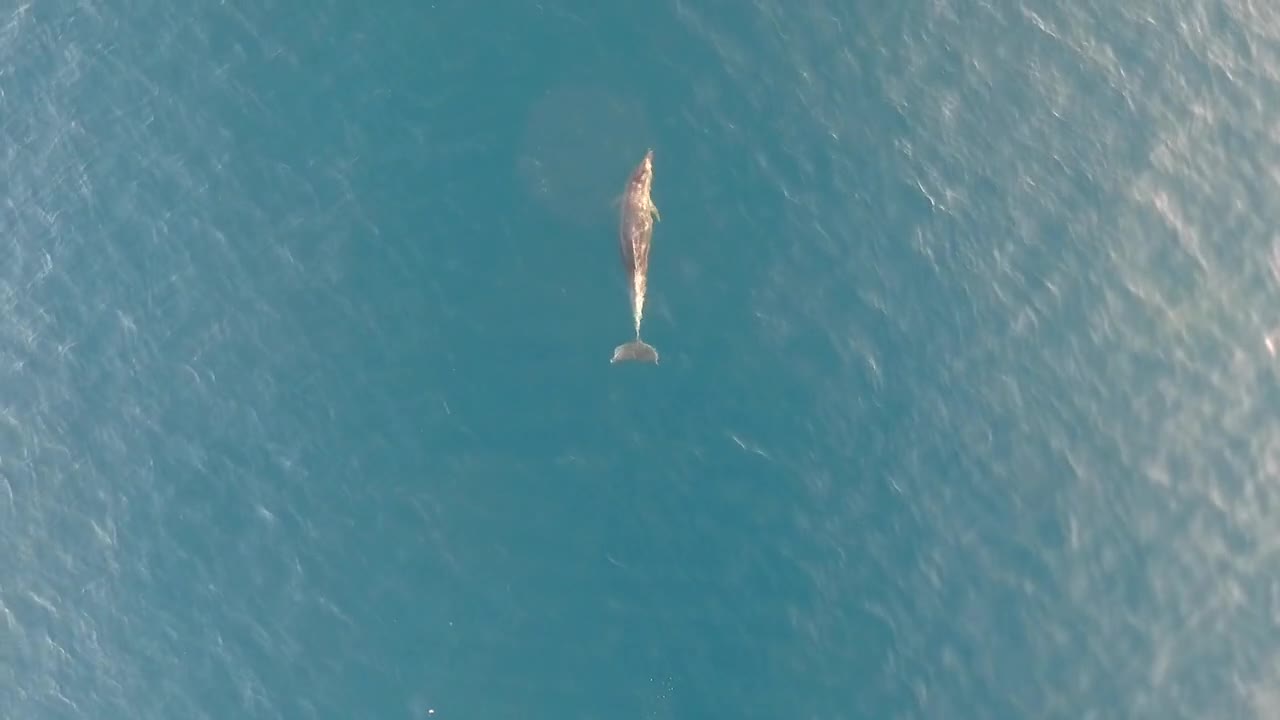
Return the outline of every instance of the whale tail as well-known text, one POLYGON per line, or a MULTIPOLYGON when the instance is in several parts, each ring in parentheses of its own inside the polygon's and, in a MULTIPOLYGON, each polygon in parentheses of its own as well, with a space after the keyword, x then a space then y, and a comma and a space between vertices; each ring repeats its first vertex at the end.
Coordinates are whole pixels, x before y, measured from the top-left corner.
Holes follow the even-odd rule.
POLYGON ((629 361, 646 362, 658 364, 659 355, 654 347, 637 338, 633 341, 619 346, 615 350, 610 363, 615 363, 629 361))

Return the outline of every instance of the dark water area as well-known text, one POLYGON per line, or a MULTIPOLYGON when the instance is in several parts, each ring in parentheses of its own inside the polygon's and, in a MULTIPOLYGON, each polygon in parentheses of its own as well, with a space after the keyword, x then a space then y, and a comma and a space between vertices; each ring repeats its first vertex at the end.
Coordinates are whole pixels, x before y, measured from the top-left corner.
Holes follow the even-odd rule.
POLYGON ((956 3, 691 3, 225 3, 206 6, 55 1, 0 10, 0 159, 5 166, 0 307, 0 718, 1273 718, 1280 709, 1278 538, 1280 279, 1280 12, 1260 3, 956 3), (610 365, 612 349, 633 336, 612 205, 646 149, 655 150, 655 228, 643 335, 662 354, 659 366, 610 365))

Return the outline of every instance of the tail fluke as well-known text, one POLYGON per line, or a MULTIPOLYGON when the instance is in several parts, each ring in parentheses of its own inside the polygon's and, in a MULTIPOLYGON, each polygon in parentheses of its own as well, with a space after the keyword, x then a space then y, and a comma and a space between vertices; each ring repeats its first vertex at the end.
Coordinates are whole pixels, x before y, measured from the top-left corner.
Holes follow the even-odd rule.
POLYGON ((658 353, 654 347, 637 338, 636 340, 619 346, 615 349, 611 363, 630 361, 658 363, 658 353))

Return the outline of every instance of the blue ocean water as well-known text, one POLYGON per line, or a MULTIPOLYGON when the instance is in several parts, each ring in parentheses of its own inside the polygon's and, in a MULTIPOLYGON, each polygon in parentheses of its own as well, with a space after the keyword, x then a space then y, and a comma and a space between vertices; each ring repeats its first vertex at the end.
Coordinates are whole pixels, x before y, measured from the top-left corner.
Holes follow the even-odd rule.
POLYGON ((49 0, 0 9, 0 148, 5 169, 0 282, 0 718, 1274 718, 1280 711, 1280 430, 1276 348, 1280 341, 1280 10, 1259 2, 782 2, 208 3, 49 0), (632 335, 611 203, 646 149, 655 149, 655 231, 644 336, 663 354, 659 367, 609 365, 612 348, 632 335))

